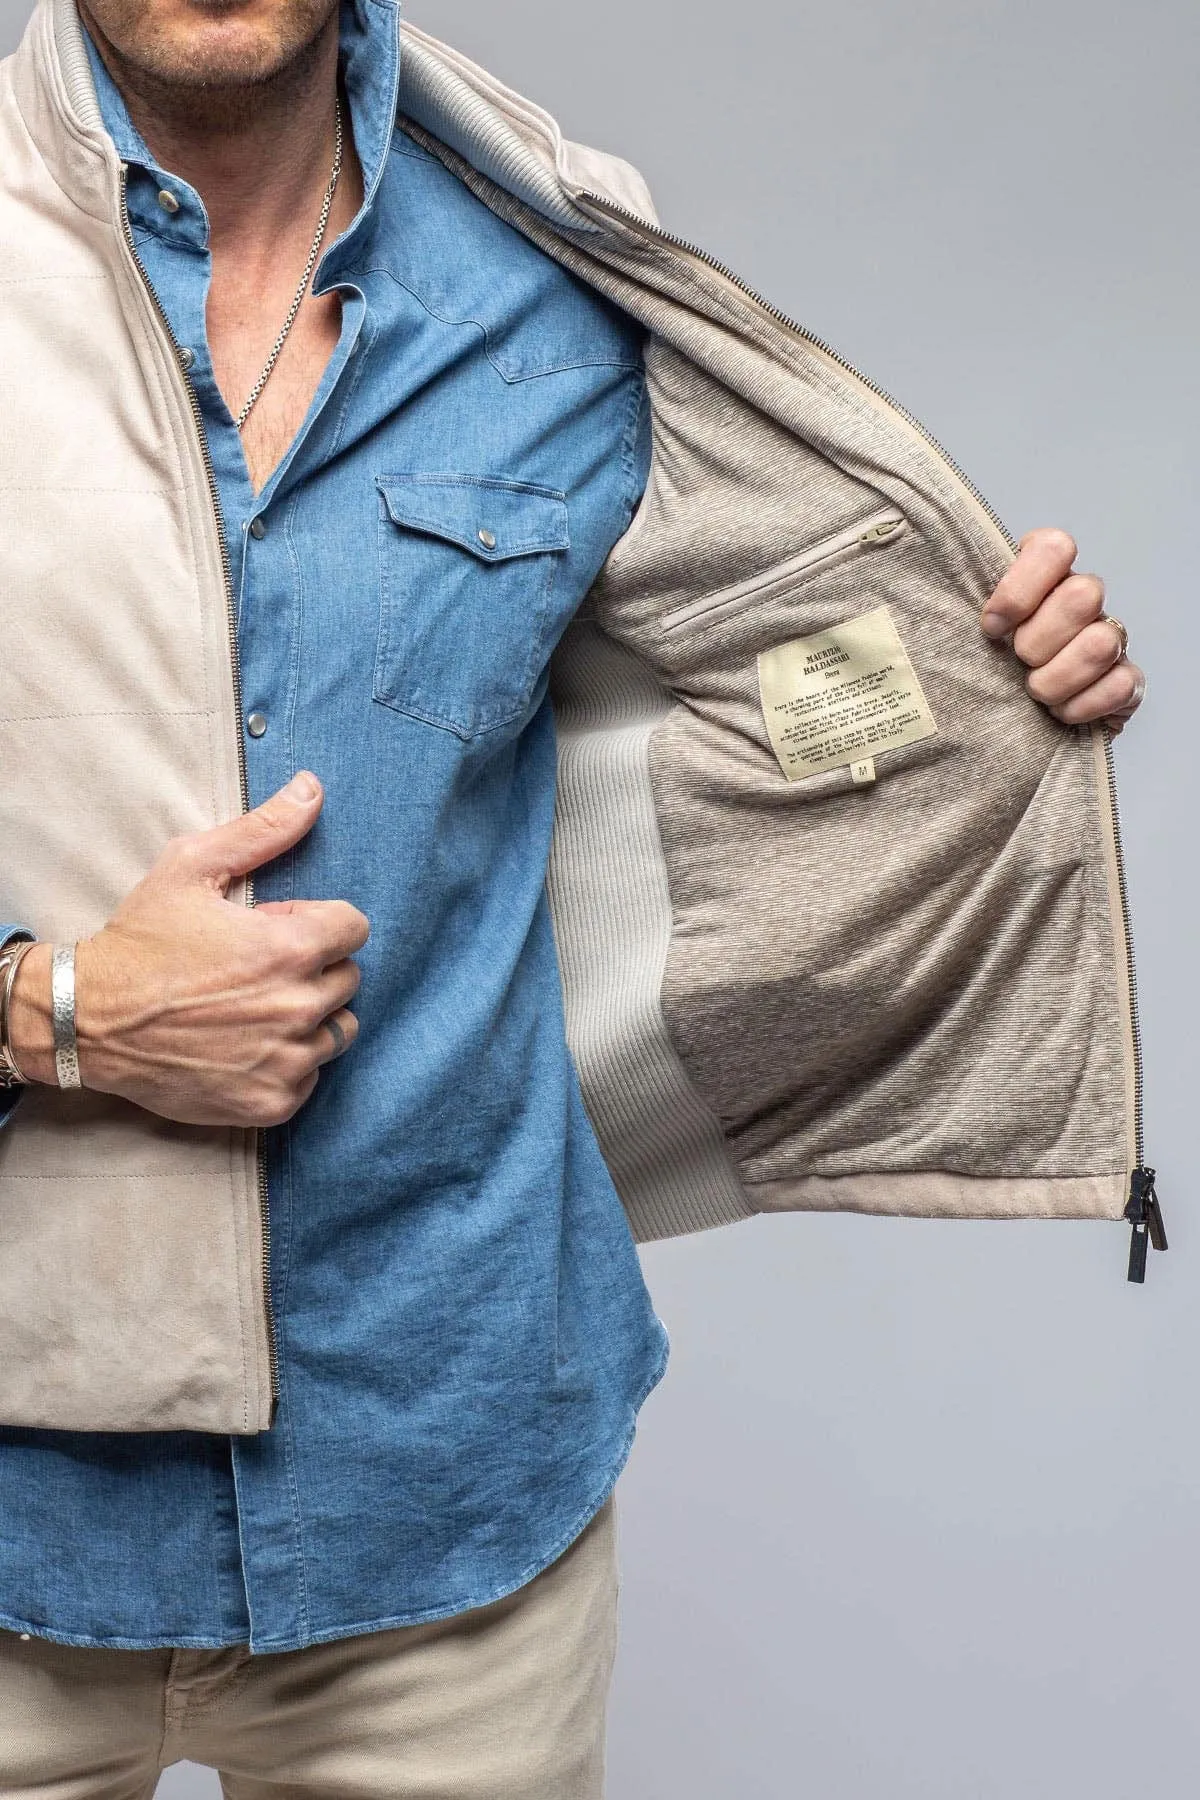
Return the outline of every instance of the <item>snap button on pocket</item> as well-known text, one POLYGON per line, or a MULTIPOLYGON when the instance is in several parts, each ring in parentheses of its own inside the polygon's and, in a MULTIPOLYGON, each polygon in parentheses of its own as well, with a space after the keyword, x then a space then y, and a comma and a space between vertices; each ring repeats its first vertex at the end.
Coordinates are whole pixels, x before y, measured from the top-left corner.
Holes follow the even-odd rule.
POLYGON ((555 576, 569 542, 567 501, 560 491, 504 478, 457 474, 390 474, 375 477, 380 496, 379 543, 380 624, 373 687, 374 700, 467 741, 520 720, 528 709, 549 654, 548 627, 555 576))

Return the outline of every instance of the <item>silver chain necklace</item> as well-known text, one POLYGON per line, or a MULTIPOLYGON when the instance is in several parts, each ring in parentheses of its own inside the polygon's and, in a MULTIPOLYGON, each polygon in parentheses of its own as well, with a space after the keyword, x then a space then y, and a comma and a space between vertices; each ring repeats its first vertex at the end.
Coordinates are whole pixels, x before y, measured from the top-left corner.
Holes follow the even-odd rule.
POLYGON ((269 379, 296 318, 322 245, 342 164, 343 148, 343 131, 340 101, 335 99, 335 149, 331 175, 325 191, 318 223, 302 276, 288 312, 266 362, 236 420, 239 433, 269 379))

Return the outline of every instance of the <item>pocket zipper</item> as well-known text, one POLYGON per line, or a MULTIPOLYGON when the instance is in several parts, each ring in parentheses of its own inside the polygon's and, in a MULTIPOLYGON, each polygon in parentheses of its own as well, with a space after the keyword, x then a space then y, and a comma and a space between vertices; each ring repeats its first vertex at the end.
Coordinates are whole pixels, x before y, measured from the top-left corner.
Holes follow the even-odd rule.
POLYGON ((898 536, 908 524, 904 517, 890 509, 875 513, 859 523, 806 548, 790 558, 742 582, 706 595, 664 615, 660 623, 662 632, 672 631, 697 620, 707 620, 711 614, 738 610, 765 590, 787 581, 833 558, 888 543, 898 536))

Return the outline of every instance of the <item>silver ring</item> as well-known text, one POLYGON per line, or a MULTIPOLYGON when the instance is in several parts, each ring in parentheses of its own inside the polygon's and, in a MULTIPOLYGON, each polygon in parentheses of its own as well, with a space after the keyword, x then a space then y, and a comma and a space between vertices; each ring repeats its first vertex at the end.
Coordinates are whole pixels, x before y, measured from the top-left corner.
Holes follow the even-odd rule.
POLYGON ((1129 634, 1125 625, 1117 618, 1105 612, 1102 616, 1102 621, 1115 626, 1119 636, 1120 646, 1116 661, 1124 659, 1128 655, 1129 634))
POLYGON ((345 1032, 334 1016, 330 1015, 323 1021, 324 1025, 329 1031, 334 1041, 334 1058, 338 1057, 344 1053, 348 1046, 348 1042, 345 1032))

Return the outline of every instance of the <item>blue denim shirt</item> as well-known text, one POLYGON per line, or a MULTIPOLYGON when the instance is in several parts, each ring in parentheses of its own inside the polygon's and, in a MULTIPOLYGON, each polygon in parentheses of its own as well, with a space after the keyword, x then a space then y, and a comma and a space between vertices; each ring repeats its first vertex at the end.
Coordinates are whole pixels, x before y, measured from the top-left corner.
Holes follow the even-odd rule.
POLYGON ((207 220, 198 194, 153 161, 96 58, 105 120, 129 169, 128 202, 138 251, 191 367, 215 466, 234 575, 246 713, 263 714, 266 732, 245 737, 252 803, 262 801, 301 766, 320 774, 328 798, 310 839, 259 874, 260 898, 344 896, 369 916, 355 1046, 324 1069, 314 1097, 266 1142, 280 1397, 275 1427, 254 1438, 0 1430, 0 1623, 78 1645, 214 1647, 244 1640, 264 1652, 452 1614, 511 1592, 563 1551, 610 1492, 630 1447, 638 1405, 664 1370, 666 1338, 649 1302, 625 1218, 585 1114, 564 1034, 560 981, 544 888, 555 788, 555 740, 546 687, 546 658, 640 498, 648 461, 648 421, 638 328, 506 226, 394 124, 398 16, 394 0, 363 0, 343 13, 343 72, 367 196, 356 222, 323 256, 316 286, 343 292, 341 337, 298 437, 261 493, 252 492, 236 428, 214 382, 206 336, 207 220))

